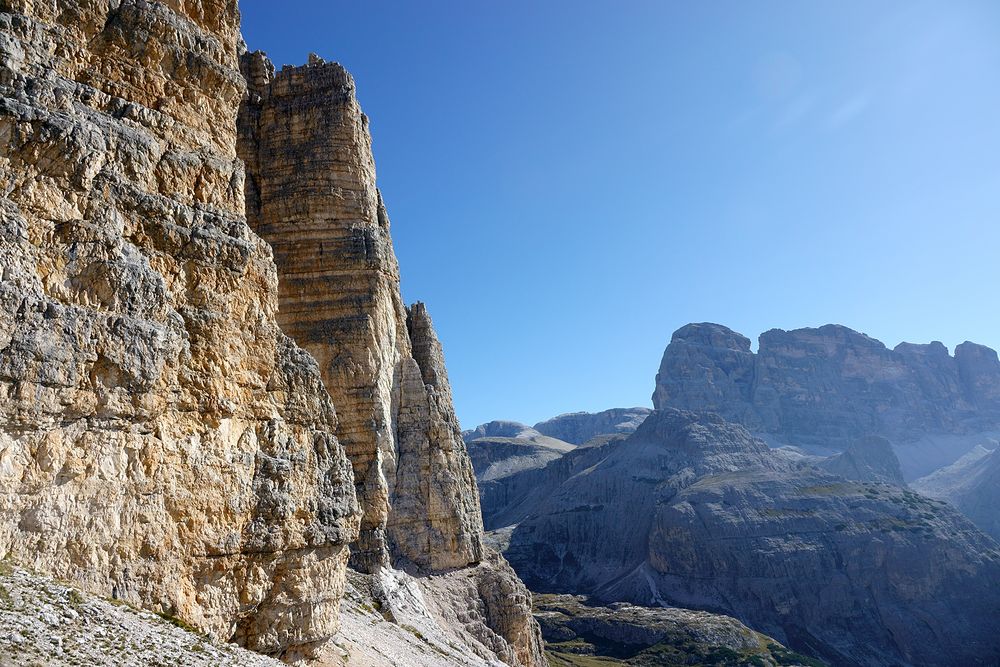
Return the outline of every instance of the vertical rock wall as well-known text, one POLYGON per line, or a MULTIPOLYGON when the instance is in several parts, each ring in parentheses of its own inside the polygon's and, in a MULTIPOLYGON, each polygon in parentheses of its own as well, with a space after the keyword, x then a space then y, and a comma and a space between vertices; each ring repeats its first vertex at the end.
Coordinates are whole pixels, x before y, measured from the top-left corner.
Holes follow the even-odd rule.
POLYGON ((360 538, 352 547, 352 566, 380 578, 396 579, 392 566, 420 574, 439 573, 419 579, 429 614, 470 651, 526 667, 546 665, 539 629, 531 614, 530 593, 502 557, 482 547, 483 529, 475 478, 455 414, 441 347, 423 303, 404 309, 399 287, 399 272, 390 237, 388 218, 376 185, 368 122, 356 100, 353 79, 340 65, 312 57, 307 65, 276 70, 260 52, 244 54, 241 65, 250 87, 239 118, 238 152, 247 165, 247 217, 254 229, 272 244, 279 271, 279 324, 316 358, 341 420, 338 435, 353 464, 357 494, 364 512, 360 538))
POLYGON ((482 557, 482 521, 476 482, 455 412, 442 349, 424 304, 418 302, 408 309, 407 323, 413 356, 403 361, 400 369, 399 406, 396 419, 397 461, 388 526, 389 541, 397 561, 418 559, 415 564, 435 570, 464 566, 482 557))
POLYGON ((284 330, 316 357, 341 419, 338 434, 353 464, 357 493, 364 511, 360 538, 352 547, 352 564, 369 573, 395 561, 433 570, 464 566, 482 559, 482 527, 474 478, 454 414, 440 349, 422 305, 414 307, 411 333, 399 289, 399 272, 390 237, 388 217, 375 184, 375 169, 367 120, 356 99, 353 78, 339 65, 313 57, 308 65, 276 71, 264 54, 257 52, 243 56, 243 70, 249 84, 248 98, 241 112, 239 151, 247 166, 247 216, 252 227, 272 244, 281 277, 279 322, 284 330))
POLYGON ((258 651, 281 653, 335 633, 349 543, 357 536, 359 517, 350 466, 335 436, 336 415, 315 363, 277 327, 277 277, 269 246, 249 230, 244 218, 243 165, 236 155, 236 113, 246 87, 238 69, 239 17, 235 0, 148 2, 144 0, 1 0, 0 5, 0 381, 0 555, 117 598, 179 616, 219 638, 234 639, 258 651))

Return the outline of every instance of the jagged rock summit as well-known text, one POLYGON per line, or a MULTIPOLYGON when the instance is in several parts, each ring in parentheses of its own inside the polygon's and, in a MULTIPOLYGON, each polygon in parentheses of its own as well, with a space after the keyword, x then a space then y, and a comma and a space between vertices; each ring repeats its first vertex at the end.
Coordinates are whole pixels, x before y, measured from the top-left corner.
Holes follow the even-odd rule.
POLYGON ((758 353, 752 352, 749 339, 719 324, 689 324, 675 332, 663 356, 653 396, 654 407, 714 411, 776 444, 797 445, 826 455, 847 449, 856 439, 875 434, 886 438, 894 445, 907 480, 919 477, 956 460, 983 438, 1000 431, 1000 363, 994 350, 969 342, 957 346, 953 357, 939 341, 924 345, 903 343, 890 350, 879 341, 837 324, 789 331, 774 329, 760 335, 758 353))
POLYGON ((277 71, 262 52, 246 53, 240 61, 250 89, 240 111, 238 152, 247 165, 246 207, 248 223, 272 246, 280 277, 278 324, 317 359, 325 384, 339 410, 338 436, 352 462, 357 493, 364 512, 360 537, 352 547, 352 564, 370 573, 399 557, 431 569, 463 566, 481 560, 481 519, 474 495, 475 480, 462 443, 438 344, 423 306, 415 306, 410 322, 400 294, 398 267, 389 233, 389 220, 376 184, 368 122, 356 99, 354 81, 342 66, 313 58, 309 64, 277 71), (416 520, 429 522, 424 531, 444 530, 462 545, 435 552, 433 543, 408 538, 416 520), (406 496, 423 466, 435 483, 405 504, 392 499, 406 496), (441 420, 441 426, 431 436, 431 420, 441 420), (425 467, 432 461, 443 469, 431 471, 425 467))
POLYGON ((451 657, 473 652, 483 664, 544 665, 528 592, 502 558, 485 549, 475 481, 454 411, 441 347, 423 304, 403 307, 385 209, 375 185, 368 127, 344 68, 312 56, 308 65, 275 71, 263 54, 244 53, 236 1, 57 0, 46 2, 0 2, 0 171, 6 183, 0 214, 0 555, 78 584, 90 592, 173 615, 215 637, 290 660, 319 657, 338 627, 349 562, 384 588, 394 581, 414 592, 410 609, 438 639, 458 645, 451 657))

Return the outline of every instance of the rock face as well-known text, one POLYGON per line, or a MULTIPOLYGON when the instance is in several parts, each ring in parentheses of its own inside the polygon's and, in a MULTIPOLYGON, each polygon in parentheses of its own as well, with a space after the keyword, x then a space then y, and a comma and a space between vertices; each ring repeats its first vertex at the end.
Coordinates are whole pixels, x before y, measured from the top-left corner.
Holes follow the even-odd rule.
POLYGON ((898 460, 888 440, 878 436, 867 436, 851 443, 845 451, 818 463, 818 467, 832 474, 854 481, 875 482, 905 486, 905 484, 898 460))
POLYGON ((490 452, 514 450, 514 456, 485 467, 479 481, 480 498, 485 528, 492 531, 517 524, 532 512, 552 493, 571 477, 587 469, 607 456, 609 449, 621 441, 626 436, 610 436, 608 441, 595 446, 581 447, 565 453, 555 454, 541 465, 524 466, 525 457, 516 451, 517 445, 511 445, 486 438, 474 441, 469 446, 475 458, 479 446, 490 452))
POLYGON ((400 568, 422 577, 411 585, 423 588, 426 606, 453 636, 489 650, 489 659, 527 667, 544 664, 537 627, 530 614, 530 594, 502 558, 483 547, 483 528, 475 477, 455 414, 441 347, 423 303, 404 309, 386 211, 376 185, 368 122, 359 107, 350 75, 339 65, 312 56, 308 65, 276 71, 263 53, 244 54, 241 66, 249 88, 239 115, 238 152, 247 164, 246 212, 251 227, 271 243, 280 275, 278 324, 318 360, 323 381, 339 411, 338 435, 352 464, 356 492, 363 510, 360 537, 352 546, 351 565, 361 573, 384 578, 400 568), (430 575, 446 571, 453 588, 427 588, 430 575))
POLYGON ((501 667, 505 665, 545 665, 540 631, 531 614, 531 600, 511 568, 497 554, 490 554, 482 564, 416 579, 398 571, 385 569, 371 576, 349 571, 349 585, 342 605, 344 633, 324 652, 327 663, 338 664, 345 660, 352 667, 501 667), (470 605, 469 600, 488 600, 489 604, 470 605))
POLYGON ((733 618, 722 615, 676 608, 651 608, 619 603, 604 607, 581 596, 559 595, 540 595, 535 598, 535 613, 541 625, 553 667, 600 664, 648 666, 659 665, 759 665, 769 667, 780 665, 803 665, 821 667, 822 663, 790 651, 773 639, 752 630, 733 618))
POLYGON ((985 532, 1000 540, 1000 452, 994 441, 992 450, 978 445, 974 450, 952 465, 911 483, 913 488, 924 495, 949 501, 985 532))
POLYGON ((198 3, 82 0, 0 2, 0 173, 5 184, 0 213, 0 554, 100 593, 181 617, 217 638, 234 640, 258 651, 289 653, 335 632, 349 548, 358 533, 359 513, 350 466, 335 435, 338 421, 314 360, 279 331, 277 277, 269 246, 251 231, 244 218, 243 167, 236 153, 235 117, 246 87, 238 69, 239 17, 235 0, 203 0, 198 3))
POLYGON ((1000 617, 1000 593, 993 584, 1000 575, 1000 547, 947 505, 887 484, 854 482, 785 460, 740 426, 713 415, 664 409, 653 413, 632 436, 607 449, 606 457, 552 489, 513 530, 506 556, 533 590, 595 595, 600 600, 709 609, 730 614, 799 651, 842 665, 914 665, 991 664, 1000 658, 996 619, 1000 617))
POLYGON ((575 448, 572 444, 543 435, 531 427, 513 421, 493 421, 462 433, 479 484, 507 477, 518 472, 540 468, 575 448))
POLYGON ((0 1, 0 173, 5 183, 0 222, 0 555, 78 584, 90 591, 175 616, 208 634, 290 660, 321 654, 337 629, 351 543, 357 567, 383 575, 393 563, 424 576, 447 569, 452 593, 446 607, 426 580, 427 604, 455 641, 483 653, 486 664, 544 665, 528 592, 503 559, 485 549, 475 481, 454 411, 440 344, 422 304, 403 309, 385 212, 375 186, 367 127, 346 71, 318 60, 276 74, 261 54, 243 54, 236 0, 150 2, 143 0, 0 1))
POLYGON ((752 353, 749 339, 718 324, 690 324, 675 332, 662 360, 653 397, 654 407, 713 411, 772 441, 827 451, 845 450, 855 440, 871 434, 888 438, 897 449, 906 477, 910 480, 956 460, 976 443, 978 436, 1000 430, 1000 363, 994 350, 967 342, 956 347, 954 356, 939 342, 922 345, 903 343, 891 350, 868 336, 837 325, 787 331, 775 329, 760 335, 758 353, 752 353))
POLYGON ((364 512, 359 540, 352 546, 352 564, 363 572, 374 572, 398 559, 429 569, 466 566, 482 559, 481 526, 472 471, 458 430, 440 349, 423 306, 417 305, 408 317, 400 296, 398 267, 389 234, 389 220, 376 185, 368 122, 356 100, 353 78, 339 65, 313 57, 308 65, 275 71, 264 53, 246 53, 241 62, 250 89, 239 116, 239 153, 247 165, 246 211, 250 225, 272 245, 280 275, 280 327, 316 357, 340 418, 338 436, 352 462, 357 494, 364 512))
POLYGON ((628 435, 635 431, 646 417, 652 412, 649 408, 636 407, 634 408, 615 408, 596 413, 579 412, 565 414, 537 423, 534 427, 539 433, 581 446, 597 436, 621 434, 628 435))

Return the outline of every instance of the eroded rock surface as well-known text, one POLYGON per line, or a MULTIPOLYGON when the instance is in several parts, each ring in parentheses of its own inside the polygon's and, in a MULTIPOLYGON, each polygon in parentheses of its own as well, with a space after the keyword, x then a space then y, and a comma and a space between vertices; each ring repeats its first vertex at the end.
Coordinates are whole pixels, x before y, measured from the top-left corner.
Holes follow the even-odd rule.
POLYGON ((537 627, 530 614, 530 594, 503 559, 483 547, 483 528, 475 477, 455 414, 441 346, 423 303, 404 309, 386 211, 376 185, 368 122, 356 100, 353 78, 339 65, 312 56, 308 65, 276 71, 263 53, 244 54, 241 67, 250 87, 239 116, 239 152, 247 164, 246 210, 251 226, 272 244, 280 274, 278 320, 284 330, 317 358, 324 382, 339 410, 339 435, 352 464, 357 494, 364 512, 359 540, 352 545, 352 565, 363 574, 381 578, 416 576, 427 609, 438 609, 439 627, 487 659, 527 667, 544 664, 537 627), (447 589, 430 586, 443 577, 453 582, 447 589))
POLYGON ((940 342, 921 345, 902 343, 890 351, 879 341, 842 326, 828 325, 814 329, 772 330, 760 335, 758 353, 752 353, 749 339, 719 324, 689 324, 675 332, 662 360, 653 397, 654 407, 713 411, 774 442, 812 448, 826 455, 847 449, 853 441, 872 434, 888 438, 896 448, 906 479, 917 478, 956 460, 977 443, 981 435, 1000 431, 1000 363, 994 350, 968 342, 957 346, 952 357, 940 342))
POLYGON ((99 665, 109 667, 148 667, 152 665, 183 665, 189 667, 283 667, 278 660, 248 651, 233 644, 215 642, 185 626, 182 620, 141 610, 83 593, 71 586, 0 563, 0 663, 7 667, 76 667, 82 665, 99 665))
POLYGON ((246 87, 238 69, 239 17, 235 0, 204 0, 198 3, 88 0, 0 2, 0 173, 5 183, 0 215, 0 553, 37 570, 80 583, 87 590, 178 616, 218 638, 235 640, 260 652, 285 652, 334 634, 350 542, 357 536, 359 515, 350 466, 335 435, 338 421, 315 362, 277 328, 277 277, 269 246, 251 231, 244 218, 243 167, 236 154, 236 113, 246 87))
POLYGON ((374 572, 398 558, 425 568, 461 567, 481 559, 481 518, 475 503, 475 481, 454 415, 440 349, 422 305, 410 313, 416 339, 412 339, 399 288, 399 272, 389 233, 389 220, 376 185, 368 121, 356 100, 354 79, 339 65, 313 58, 309 64, 276 71, 263 53, 244 54, 242 67, 250 88, 240 113, 239 151, 247 165, 246 211, 251 226, 272 244, 281 277, 279 322, 283 330, 315 356, 340 417, 338 435, 352 462, 356 488, 364 513, 359 540, 352 547, 352 564, 364 572, 374 572))
POLYGON ((1000 574, 1000 547, 949 506, 892 485, 849 481, 776 455, 739 425, 715 416, 667 409, 654 412, 633 435, 606 450, 605 457, 551 490, 512 531, 506 557, 533 590, 593 595, 600 600, 709 609, 730 614, 799 651, 840 665, 908 665, 990 664, 1000 658, 1000 591, 992 584, 1000 574))

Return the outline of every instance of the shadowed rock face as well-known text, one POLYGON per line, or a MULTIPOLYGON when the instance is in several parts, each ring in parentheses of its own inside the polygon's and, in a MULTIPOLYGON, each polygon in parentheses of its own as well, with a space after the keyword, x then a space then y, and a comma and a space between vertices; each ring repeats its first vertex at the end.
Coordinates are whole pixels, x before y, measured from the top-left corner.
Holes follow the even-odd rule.
POLYGON ((844 450, 861 437, 878 434, 890 440, 899 454, 905 476, 912 479, 955 460, 976 443, 975 435, 1000 430, 1000 363, 994 350, 968 342, 957 346, 953 357, 941 343, 922 345, 903 343, 892 350, 866 335, 835 325, 790 331, 772 330, 760 335, 758 352, 754 355, 747 338, 719 324, 690 324, 676 331, 663 356, 653 397, 654 407, 713 411, 779 443, 830 450, 844 450))
POLYGON ((597 450, 619 441, 637 428, 651 411, 645 408, 616 408, 597 413, 571 413, 541 422, 533 428, 517 422, 497 420, 463 432, 479 484, 480 499, 486 530, 494 530, 515 524, 531 511, 537 501, 568 478, 602 456, 597 450), (570 440, 558 439, 557 435, 564 436, 570 440))
POLYGON ((350 541, 357 536, 359 517, 350 465, 335 435, 337 418, 315 362, 277 328, 277 277, 269 246, 249 229, 244 217, 243 166, 237 158, 235 116, 246 86, 238 70, 239 17, 235 0, 205 0, 196 3, 86 0, 10 1, 0 3, 0 174, 5 185, 0 214, 0 554, 100 594, 180 616, 218 639, 233 639, 260 652, 290 652, 335 633, 350 541))
POLYGON ((742 427, 712 415, 661 409, 653 413, 632 436, 608 449, 605 457, 551 490, 513 530, 506 556, 533 590, 593 595, 602 600, 703 608, 730 614, 796 649, 839 664, 882 665, 988 664, 1000 658, 997 624, 1000 593, 993 584, 1000 575, 1000 551, 995 543, 947 505, 890 485, 849 481, 806 466, 794 465, 777 456, 742 427))

